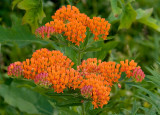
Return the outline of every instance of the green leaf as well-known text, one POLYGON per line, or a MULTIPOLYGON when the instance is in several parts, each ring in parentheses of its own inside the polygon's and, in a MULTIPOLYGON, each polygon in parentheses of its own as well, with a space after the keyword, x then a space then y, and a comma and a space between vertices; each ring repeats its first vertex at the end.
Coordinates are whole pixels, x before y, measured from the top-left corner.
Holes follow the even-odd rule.
POLYGON ((13 106, 18 108, 21 111, 31 114, 40 114, 49 115, 53 113, 53 108, 45 97, 27 88, 22 87, 20 88, 15 87, 14 85, 9 86, 2 84, 4 85, 0 85, 0 95, 4 98, 5 102, 13 106))
POLYGON ((82 104, 81 101, 81 100, 85 99, 81 96, 70 93, 56 94, 58 93, 47 93, 48 96, 51 96, 49 97, 55 100, 56 100, 56 106, 63 107, 74 106, 78 106, 82 104))
POLYGON ((131 110, 132 115, 136 115, 137 112, 139 108, 139 106, 137 106, 136 99, 133 104, 132 111, 131 110))
POLYGON ((21 1, 23 0, 13 0, 12 5, 12 11, 16 5, 21 1))
POLYGON ((78 113, 74 111, 69 109, 70 108, 65 107, 67 108, 63 107, 60 107, 58 110, 58 115, 80 115, 78 113))
POLYGON ((137 13, 136 12, 131 5, 131 4, 128 3, 128 5, 127 3, 123 9, 122 16, 120 20, 120 24, 119 29, 125 29, 123 28, 127 29, 130 28, 131 24, 136 20, 137 13))
POLYGON ((14 16, 12 16, 12 21, 13 19, 12 26, 11 28, 7 28, 0 26, 0 36, 1 34, 0 39, 0 43, 5 43, 9 41, 12 42, 16 42, 18 41, 25 42, 23 41, 28 42, 38 41, 38 39, 34 36, 36 35, 34 35, 30 32, 28 27, 27 26, 23 26, 19 23, 21 20, 14 16))
POLYGON ((113 13, 115 16, 121 14, 122 11, 120 7, 119 8, 117 4, 118 0, 110 0, 111 4, 111 6, 113 13))
POLYGON ((38 23, 41 23, 43 18, 45 17, 45 14, 43 10, 42 0, 24 0, 19 3, 18 4, 18 8, 19 8, 26 11, 26 12, 22 20, 23 25, 24 24, 28 24, 27 23, 31 26, 33 34, 38 27, 38 23))
POLYGON ((153 11, 153 8, 149 9, 143 10, 142 9, 138 9, 136 10, 137 14, 138 14, 136 18, 138 22, 139 22, 148 26, 160 32, 160 22, 155 19, 151 17, 150 17, 153 11))
POLYGON ((100 52, 97 52, 98 59, 99 59, 103 60, 109 51, 116 47, 118 44, 118 42, 116 41, 110 41, 108 42, 103 44, 102 47, 102 48, 100 52))
POLYGON ((155 103, 157 102, 153 100, 153 98, 147 96, 140 93, 138 94, 140 95, 135 96, 142 99, 150 103, 151 105, 152 103, 152 106, 156 109, 159 114, 160 114, 160 112, 159 105, 155 103))
POLYGON ((153 11, 153 8, 149 8, 151 9, 141 10, 143 9, 138 9, 136 10, 137 14, 136 20, 137 19, 138 20, 142 19, 146 19, 146 18, 150 17, 153 11))
POLYGON ((84 52, 96 52, 101 50, 103 48, 101 47, 89 47, 85 49, 84 52))

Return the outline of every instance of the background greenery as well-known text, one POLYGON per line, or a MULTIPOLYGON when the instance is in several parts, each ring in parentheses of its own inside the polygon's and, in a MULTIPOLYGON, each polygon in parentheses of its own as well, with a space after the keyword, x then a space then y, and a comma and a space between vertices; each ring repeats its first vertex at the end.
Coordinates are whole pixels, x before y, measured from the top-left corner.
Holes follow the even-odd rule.
POLYGON ((76 5, 82 13, 86 13, 89 17, 98 16, 103 17, 111 23, 111 28, 109 37, 110 39, 104 42, 103 41, 93 44, 93 50, 91 47, 90 52, 83 55, 83 59, 87 59, 89 57, 95 57, 107 61, 114 61, 118 62, 125 59, 134 59, 143 69, 146 75, 145 80, 141 83, 133 83, 129 80, 121 83, 122 87, 120 90, 116 84, 112 87, 111 98, 108 104, 101 108, 94 110, 92 105, 86 101, 85 104, 86 114, 91 115, 98 114, 102 115, 125 114, 137 114, 156 115, 160 114, 160 37, 160 8, 159 10, 160 0, 85 0, 70 0, 69 2, 66 0, 13 0, 15 1, 7 0, 1 0, 0 3, 0 114, 5 115, 15 115, 42 114, 47 115, 54 114, 71 115, 82 114, 81 102, 81 97, 73 96, 66 93, 66 96, 58 95, 39 87, 35 86, 33 82, 22 79, 20 80, 9 78, 6 72, 8 65, 16 61, 22 61, 30 57, 35 50, 45 47, 51 50, 56 49, 60 50, 66 55, 74 61, 76 60, 76 52, 67 47, 67 48, 58 46, 53 42, 39 40, 32 34, 36 28, 51 20, 51 15, 53 15, 55 11, 63 5, 67 5, 70 1, 72 5, 76 5))

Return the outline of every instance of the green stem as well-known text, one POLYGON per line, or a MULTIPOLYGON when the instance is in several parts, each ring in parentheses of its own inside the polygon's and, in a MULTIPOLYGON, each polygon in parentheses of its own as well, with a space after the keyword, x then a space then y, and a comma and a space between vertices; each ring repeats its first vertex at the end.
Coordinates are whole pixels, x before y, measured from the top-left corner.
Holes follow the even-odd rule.
POLYGON ((85 110, 85 102, 83 102, 82 105, 82 115, 86 115, 85 110))
POLYGON ((81 51, 79 49, 78 53, 78 57, 77 64, 80 65, 81 63, 81 51))

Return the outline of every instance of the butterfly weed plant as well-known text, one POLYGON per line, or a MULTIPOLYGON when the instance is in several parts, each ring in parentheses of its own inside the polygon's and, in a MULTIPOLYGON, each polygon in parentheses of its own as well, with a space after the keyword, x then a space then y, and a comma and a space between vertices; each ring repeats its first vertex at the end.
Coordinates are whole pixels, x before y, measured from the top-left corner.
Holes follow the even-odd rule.
MULTIPOLYGON (((107 40, 108 39, 109 31, 111 25, 108 21, 103 18, 97 17, 90 18, 85 14, 80 12, 78 8, 74 6, 68 5, 62 7, 58 9, 52 17, 52 21, 48 22, 43 26, 36 29, 35 34, 39 40, 40 39, 55 42, 57 46, 69 47, 74 50, 77 54, 76 61, 72 60, 60 51, 58 50, 49 50, 45 48, 40 49, 35 51, 30 58, 23 61, 14 62, 8 66, 8 75, 17 78, 23 77, 23 78, 34 81, 37 86, 43 87, 46 89, 52 89, 51 91, 58 94, 65 95, 65 93, 75 94, 82 97, 80 102, 83 104, 86 101, 92 104, 94 108, 101 108, 109 102, 111 89, 114 84, 118 84, 118 87, 121 88, 119 80, 122 76, 122 72, 126 74, 126 78, 131 78, 133 82, 141 82, 145 77, 144 73, 140 66, 133 60, 123 60, 118 63, 111 61, 107 62, 96 58, 90 58, 83 60, 82 56, 86 53, 90 51, 89 48, 91 47, 96 51, 92 46, 95 42, 107 40)), ((83 107, 81 108, 84 110, 86 109, 83 107)))

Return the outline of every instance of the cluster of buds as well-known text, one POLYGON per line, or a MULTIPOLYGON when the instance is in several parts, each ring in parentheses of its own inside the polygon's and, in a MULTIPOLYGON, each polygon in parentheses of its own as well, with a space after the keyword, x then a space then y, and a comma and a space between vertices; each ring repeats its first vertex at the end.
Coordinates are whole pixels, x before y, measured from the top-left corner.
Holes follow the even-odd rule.
POLYGON ((21 67, 22 63, 18 61, 19 62, 15 62, 11 64, 10 63, 10 67, 9 65, 7 71, 8 69, 8 75, 10 76, 14 76, 19 77, 23 75, 23 72, 21 67))
POLYGON ((81 95, 85 97, 86 98, 90 98, 92 96, 92 92, 93 86, 89 85, 88 86, 84 86, 81 90, 81 95))
POLYGON ((145 77, 145 75, 143 71, 141 71, 143 70, 139 68, 135 68, 133 71, 132 76, 137 82, 141 82, 145 77))
POLYGON ((52 85, 52 84, 48 79, 48 73, 39 73, 41 74, 37 74, 34 79, 35 84, 42 86, 43 86, 47 87, 52 85))
POLYGON ((54 33, 55 29, 52 27, 47 26, 43 26, 39 28, 38 28, 35 33, 37 35, 35 36, 41 37, 45 39, 46 38, 50 38, 53 33, 54 33))

